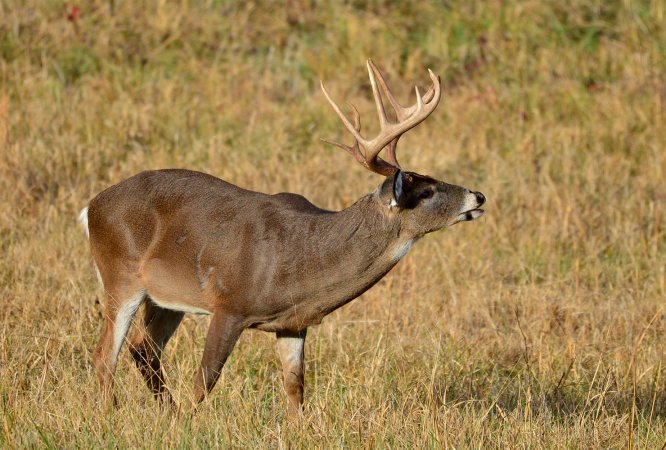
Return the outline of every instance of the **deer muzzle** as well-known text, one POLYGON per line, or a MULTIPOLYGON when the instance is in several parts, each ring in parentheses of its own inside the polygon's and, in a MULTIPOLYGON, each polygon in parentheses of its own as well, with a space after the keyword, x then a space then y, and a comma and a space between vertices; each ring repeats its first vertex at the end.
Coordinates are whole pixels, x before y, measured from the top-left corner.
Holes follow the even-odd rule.
POLYGON ((457 217, 457 222, 470 221, 480 217, 484 214, 484 210, 479 208, 484 204, 486 200, 485 196, 480 192, 469 192, 467 196, 463 210, 457 217))

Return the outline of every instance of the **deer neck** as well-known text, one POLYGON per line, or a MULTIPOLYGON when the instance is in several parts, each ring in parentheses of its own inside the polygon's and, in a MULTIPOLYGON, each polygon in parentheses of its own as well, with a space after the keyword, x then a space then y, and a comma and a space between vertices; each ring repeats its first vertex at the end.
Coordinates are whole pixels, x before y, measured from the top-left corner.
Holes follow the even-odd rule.
POLYGON ((318 309, 326 314, 352 300, 375 284, 406 254, 415 238, 403 232, 399 215, 391 210, 388 200, 377 191, 362 198, 353 205, 339 212, 320 217, 313 227, 315 231, 307 241, 307 251, 311 257, 307 258, 309 267, 302 269, 309 274, 305 285, 298 283, 293 286, 295 297, 300 297, 305 301, 315 301, 318 305, 318 309))
POLYGON ((351 206, 330 216, 330 230, 322 230, 322 235, 328 235, 326 240, 332 254, 341 258, 340 262, 351 268, 358 268, 354 272, 359 273, 358 269, 380 266, 393 265, 397 262, 393 256, 394 250, 398 251, 402 244, 411 240, 411 236, 405 234, 400 218, 391 208, 388 200, 385 201, 379 193, 375 192, 364 197, 351 206))

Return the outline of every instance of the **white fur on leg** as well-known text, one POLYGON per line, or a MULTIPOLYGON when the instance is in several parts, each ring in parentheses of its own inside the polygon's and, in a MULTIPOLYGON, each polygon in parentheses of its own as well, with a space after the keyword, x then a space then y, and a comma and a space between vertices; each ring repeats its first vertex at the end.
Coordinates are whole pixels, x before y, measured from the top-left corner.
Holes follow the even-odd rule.
POLYGON ((142 289, 137 295, 123 304, 116 314, 114 325, 114 351, 112 363, 112 367, 115 367, 118 355, 118 354, 126 336, 131 322, 139 307, 145 299, 146 291, 142 289))
POLYGON ((278 350, 283 366, 293 367, 301 365, 304 353, 304 347, 305 337, 293 336, 278 336, 278 350))

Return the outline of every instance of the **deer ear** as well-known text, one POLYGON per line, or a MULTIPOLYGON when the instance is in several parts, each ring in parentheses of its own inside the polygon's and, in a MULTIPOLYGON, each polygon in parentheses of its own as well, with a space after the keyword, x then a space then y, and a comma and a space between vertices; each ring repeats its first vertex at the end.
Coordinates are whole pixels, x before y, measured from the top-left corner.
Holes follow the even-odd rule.
POLYGON ((396 205, 400 205, 401 204, 405 194, 404 189, 404 176, 402 171, 398 170, 394 176, 393 189, 393 199, 396 205))

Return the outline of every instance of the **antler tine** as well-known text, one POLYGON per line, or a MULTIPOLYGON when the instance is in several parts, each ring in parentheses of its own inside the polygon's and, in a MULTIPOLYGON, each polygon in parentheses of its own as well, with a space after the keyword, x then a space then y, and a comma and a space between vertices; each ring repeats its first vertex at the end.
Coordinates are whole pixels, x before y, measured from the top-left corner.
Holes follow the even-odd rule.
POLYGON ((347 103, 351 110, 354 122, 354 127, 360 134, 361 128, 361 124, 360 115, 358 111, 354 105, 350 102, 347 103))
MULTIPOLYGON (((404 120, 400 113, 404 108, 400 105, 392 94, 383 76, 371 59, 367 59, 367 63, 368 71, 374 96, 380 122, 380 128, 384 129, 388 123, 384 106, 382 100, 381 95, 378 91, 377 86, 377 80, 375 76, 377 76, 381 88, 387 99, 396 113, 398 120, 404 120)), ((400 169, 395 152, 399 136, 388 144, 386 154, 388 163, 400 169)))
MULTIPOLYGON (((336 146, 345 150, 357 159, 360 163, 365 165, 365 158, 362 154, 358 145, 358 141, 355 137, 352 146, 350 146, 337 142, 321 138, 322 141, 332 145, 336 146)), ((352 111, 352 115, 354 120, 354 128, 357 132, 361 131, 360 115, 354 105, 350 103, 348 103, 352 111)))
POLYGON ((399 138, 399 136, 392 141, 388 144, 386 152, 386 159, 388 163, 398 168, 401 167, 397 160, 396 155, 396 151, 397 145, 399 138))
POLYGON ((322 81, 320 79, 320 85, 323 92, 326 98, 336 113, 350 133, 353 135, 356 140, 362 143, 365 143, 365 140, 356 129, 349 121, 346 117, 341 111, 335 102, 331 98, 322 81))
POLYGON ((428 89, 425 94, 424 93, 423 99, 425 103, 428 103, 433 99, 435 91, 435 87, 434 85, 430 85, 428 89))
MULTIPOLYGON (((381 95, 378 89, 377 85, 377 81, 375 77, 375 72, 376 68, 369 58, 367 62, 367 67, 372 89, 376 107, 379 118, 380 124, 380 128, 383 129, 387 127, 388 121, 386 116, 386 112, 382 100, 381 95)), ((380 73, 380 82, 384 91, 386 92, 386 86, 384 81, 380 73)), ((389 97, 389 101, 392 105, 395 100, 389 97)))
MULTIPOLYGON (((397 117, 399 121, 403 120, 406 118, 401 112, 406 109, 396 100, 386 82, 383 76, 372 60, 368 58, 368 65, 379 79, 379 83, 387 99, 396 113, 397 117)), ((374 78, 372 74, 370 78, 374 78)))
POLYGON ((437 75, 430 69, 427 69, 432 82, 432 84, 426 93, 424 97, 424 101, 428 103, 432 101, 434 102, 436 107, 439 102, 441 98, 441 78, 437 75), (430 94, 431 98, 427 99, 430 94), (430 93, 432 89, 432 94, 430 93))

